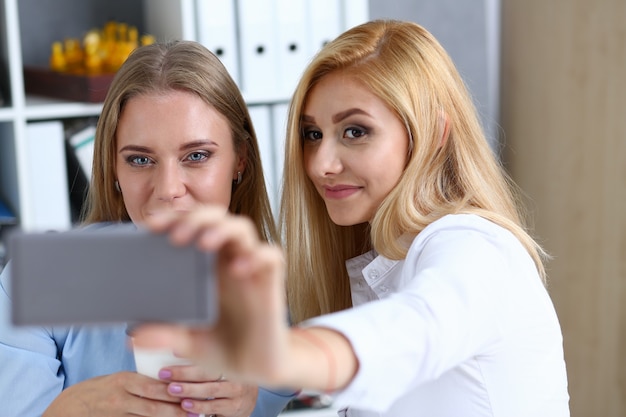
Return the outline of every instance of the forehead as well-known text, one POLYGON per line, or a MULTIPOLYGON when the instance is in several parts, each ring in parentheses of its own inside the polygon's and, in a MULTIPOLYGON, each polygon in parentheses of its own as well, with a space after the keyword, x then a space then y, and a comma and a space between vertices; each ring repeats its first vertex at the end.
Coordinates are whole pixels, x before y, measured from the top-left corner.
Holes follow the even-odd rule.
POLYGON ((371 88, 349 72, 341 71, 336 71, 326 75, 313 85, 305 99, 303 107, 303 112, 305 116, 317 114, 335 114, 344 111, 349 108, 360 108, 373 115, 380 114, 394 113, 381 98, 376 95, 371 88))
POLYGON ((188 92, 175 90, 162 93, 142 94, 129 99, 120 116, 117 132, 118 140, 123 141, 131 140, 149 143, 156 141, 180 141, 206 139, 225 141, 232 141, 232 135, 228 119, 213 107, 195 94, 188 92))

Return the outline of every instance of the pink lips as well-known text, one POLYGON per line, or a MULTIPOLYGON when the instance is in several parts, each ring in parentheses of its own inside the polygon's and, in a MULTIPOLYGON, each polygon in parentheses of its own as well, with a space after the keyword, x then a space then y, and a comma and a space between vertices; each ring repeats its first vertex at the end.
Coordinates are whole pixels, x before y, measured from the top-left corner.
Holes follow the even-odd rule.
POLYGON ((327 186, 323 187, 324 189, 324 194, 325 198, 332 199, 340 199, 348 197, 354 194, 362 188, 357 186, 343 185, 337 185, 335 186, 327 186))

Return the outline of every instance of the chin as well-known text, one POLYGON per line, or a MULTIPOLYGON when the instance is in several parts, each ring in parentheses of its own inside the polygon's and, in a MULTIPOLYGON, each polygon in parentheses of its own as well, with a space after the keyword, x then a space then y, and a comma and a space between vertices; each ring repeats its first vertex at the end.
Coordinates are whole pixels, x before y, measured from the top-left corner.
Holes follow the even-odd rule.
POLYGON ((352 216, 330 216, 331 219, 334 224, 338 226, 343 226, 345 227, 352 226, 366 222, 368 221, 363 219, 352 216))

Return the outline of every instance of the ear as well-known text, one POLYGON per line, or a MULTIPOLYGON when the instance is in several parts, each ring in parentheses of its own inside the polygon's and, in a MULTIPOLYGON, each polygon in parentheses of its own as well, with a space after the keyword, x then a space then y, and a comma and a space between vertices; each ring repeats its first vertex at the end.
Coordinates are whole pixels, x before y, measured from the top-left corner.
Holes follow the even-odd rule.
POLYGON ((446 143, 449 136, 450 130, 450 125, 449 127, 450 122, 447 113, 442 109, 439 116, 439 138, 440 136, 439 148, 443 147, 446 143))
POLYGON ((233 180, 237 180, 238 172, 244 173, 247 164, 245 149, 243 146, 237 156, 237 162, 236 160, 235 170, 233 174, 233 180))

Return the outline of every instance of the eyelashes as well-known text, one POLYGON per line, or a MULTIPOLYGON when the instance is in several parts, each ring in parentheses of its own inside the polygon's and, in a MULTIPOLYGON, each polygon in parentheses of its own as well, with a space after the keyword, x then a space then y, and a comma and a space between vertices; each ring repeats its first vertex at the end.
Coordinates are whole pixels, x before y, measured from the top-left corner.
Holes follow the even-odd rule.
MULTIPOLYGON (((146 155, 138 154, 132 154, 125 157, 124 159, 129 166, 140 167, 144 167, 156 164, 156 161, 151 157, 146 155)), ((183 157, 181 161, 191 164, 198 164, 202 163, 206 161, 210 158, 213 153, 204 149, 199 151, 194 151, 190 152, 183 157)))
MULTIPOLYGON (((363 138, 368 135, 370 130, 368 128, 360 126, 350 126, 343 129, 342 134, 342 138, 351 141, 355 141, 363 138)), ((321 130, 313 128, 303 128, 301 135, 302 140, 306 142, 313 142, 321 140, 325 136, 321 130)))
POLYGON ((130 155, 126 157, 125 156, 125 160, 129 165, 134 166, 146 166, 151 164, 155 162, 150 158, 146 156, 140 155, 130 155))
POLYGON ((368 131, 366 128, 356 127, 350 127, 344 130, 344 137, 347 137, 351 139, 358 139, 362 137, 367 135, 368 131))

